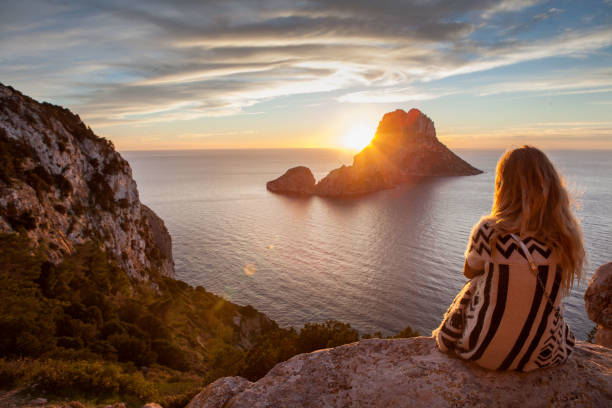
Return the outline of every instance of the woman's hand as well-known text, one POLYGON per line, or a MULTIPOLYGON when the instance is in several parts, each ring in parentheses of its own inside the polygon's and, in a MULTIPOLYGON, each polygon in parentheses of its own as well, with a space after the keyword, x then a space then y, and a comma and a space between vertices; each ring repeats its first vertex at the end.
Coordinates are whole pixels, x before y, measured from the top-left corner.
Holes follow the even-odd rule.
POLYGON ((479 270, 471 268, 466 260, 464 264, 464 267, 463 272, 464 276, 470 279, 474 278, 474 277, 484 273, 484 270, 479 270))

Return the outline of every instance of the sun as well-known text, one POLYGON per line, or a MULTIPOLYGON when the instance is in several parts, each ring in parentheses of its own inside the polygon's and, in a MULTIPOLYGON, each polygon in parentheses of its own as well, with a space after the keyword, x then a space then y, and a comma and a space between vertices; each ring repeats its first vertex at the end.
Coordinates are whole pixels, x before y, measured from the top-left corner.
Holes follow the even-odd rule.
POLYGON ((343 137, 341 142, 343 147, 353 150, 360 150, 367 146, 371 141, 374 136, 374 131, 371 126, 364 123, 358 123, 351 126, 343 137))

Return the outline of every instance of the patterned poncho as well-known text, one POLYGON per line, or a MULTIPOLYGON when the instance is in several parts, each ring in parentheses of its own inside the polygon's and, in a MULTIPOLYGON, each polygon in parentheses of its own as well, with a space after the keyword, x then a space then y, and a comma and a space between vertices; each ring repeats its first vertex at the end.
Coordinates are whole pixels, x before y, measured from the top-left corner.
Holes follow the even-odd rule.
POLYGON ((490 240, 494 232, 490 222, 483 220, 474 227, 470 240, 466 261, 471 268, 485 271, 467 283, 448 310, 442 323, 433 333, 440 350, 446 352, 453 351, 461 358, 474 361, 479 365, 490 369, 528 371, 538 368, 562 364, 572 352, 575 340, 563 318, 561 280, 561 268, 555 255, 558 250, 532 237, 521 237, 536 264, 540 283, 532 271, 521 247, 510 235, 498 236, 494 252, 490 246, 490 240))

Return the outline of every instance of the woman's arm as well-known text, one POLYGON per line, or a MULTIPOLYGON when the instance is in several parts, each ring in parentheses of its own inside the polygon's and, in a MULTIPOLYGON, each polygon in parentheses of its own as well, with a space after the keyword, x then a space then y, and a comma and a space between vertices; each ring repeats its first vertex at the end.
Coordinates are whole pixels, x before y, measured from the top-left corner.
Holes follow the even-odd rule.
POLYGON ((484 269, 481 270, 472 268, 468 263, 466 258, 466 260, 464 264, 463 272, 464 276, 470 279, 474 278, 474 277, 484 273, 484 269))
POLYGON ((485 272, 485 264, 490 261, 490 256, 491 252, 489 240, 493 232, 487 221, 483 217, 473 228, 468 241, 468 247, 465 254, 465 261, 463 271, 463 273, 469 280, 485 272))

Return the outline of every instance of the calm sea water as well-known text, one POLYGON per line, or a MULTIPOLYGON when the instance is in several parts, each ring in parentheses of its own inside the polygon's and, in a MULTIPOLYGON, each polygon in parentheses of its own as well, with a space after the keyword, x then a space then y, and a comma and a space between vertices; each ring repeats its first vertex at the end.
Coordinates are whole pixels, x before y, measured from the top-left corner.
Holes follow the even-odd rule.
MULTIPOLYGON (((350 153, 335 150, 297 149, 293 150, 244 150, 124 152, 123 156, 131 163, 142 201, 163 218, 172 236, 177 277, 193 285, 200 285, 239 304, 251 304, 284 326, 300 326, 304 323, 332 319, 348 322, 362 333, 380 331, 384 334, 396 333, 408 325, 426 334, 436 327, 448 305, 465 280, 462 275, 463 255, 472 225, 491 208, 495 164, 502 151, 456 151, 459 155, 485 172, 478 176, 437 179, 352 199, 294 198, 271 194, 264 184, 295 165, 309 165, 318 180, 335 167, 353 162, 350 153)), ((609 152, 548 151, 549 155, 564 175, 573 191, 581 193, 579 214, 584 230, 589 261, 587 277, 591 276, 595 267, 612 260, 612 163, 609 152)), ((566 317, 577 337, 584 340, 594 324, 586 317, 583 298, 585 281, 565 301, 566 317)))

